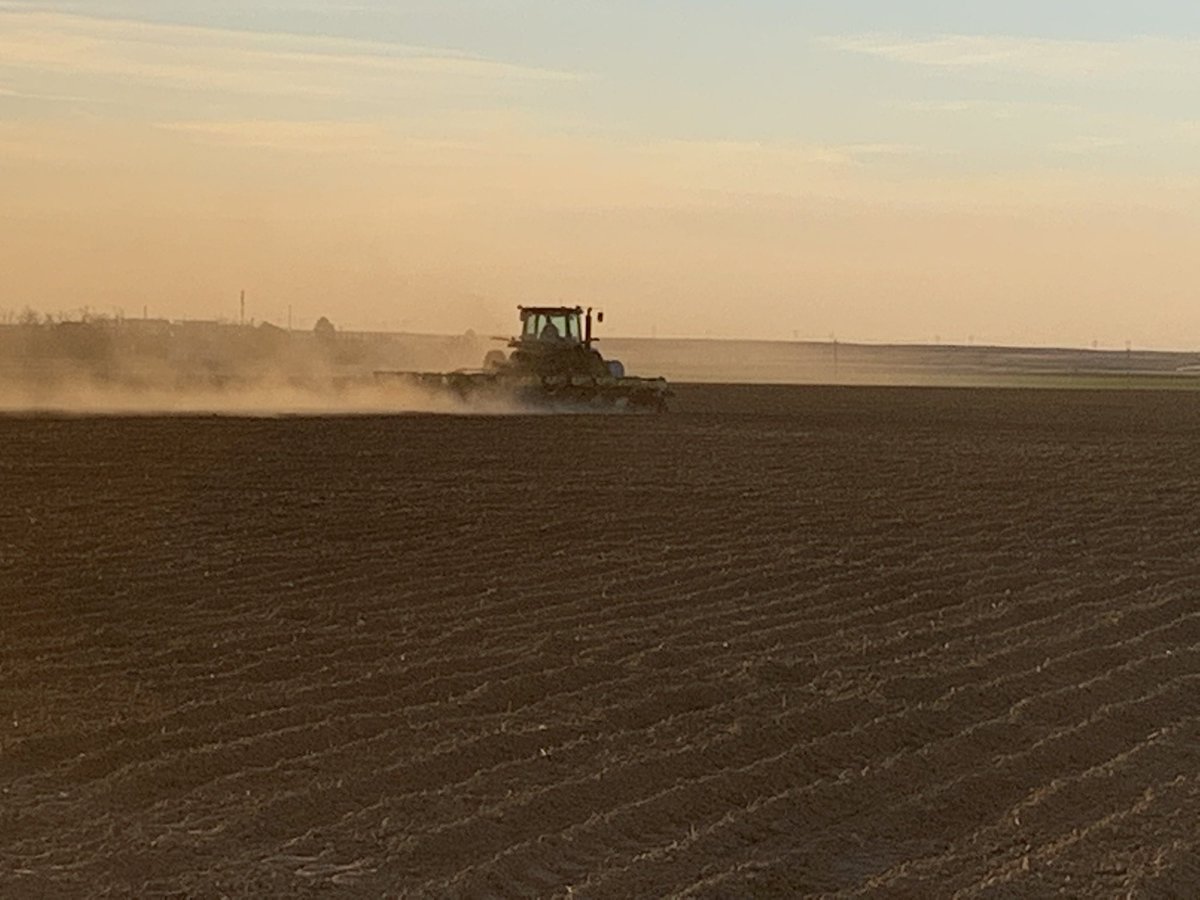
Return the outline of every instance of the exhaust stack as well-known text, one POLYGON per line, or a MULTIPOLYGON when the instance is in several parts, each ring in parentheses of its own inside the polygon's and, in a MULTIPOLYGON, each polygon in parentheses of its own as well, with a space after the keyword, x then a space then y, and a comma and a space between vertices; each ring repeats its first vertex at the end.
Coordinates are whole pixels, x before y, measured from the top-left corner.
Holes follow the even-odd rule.
MULTIPOLYGON (((588 307, 586 311, 585 322, 585 337, 584 342, 586 346, 590 348, 593 341, 593 308, 588 307)), ((598 311, 595 318, 597 323, 603 323, 603 311, 598 311)))

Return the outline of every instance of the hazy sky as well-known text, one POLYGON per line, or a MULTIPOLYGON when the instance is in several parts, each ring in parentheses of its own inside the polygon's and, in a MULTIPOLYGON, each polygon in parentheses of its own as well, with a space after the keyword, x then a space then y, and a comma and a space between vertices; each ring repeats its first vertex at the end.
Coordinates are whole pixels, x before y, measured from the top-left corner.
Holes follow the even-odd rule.
POLYGON ((236 317, 238 290, 247 289, 249 314, 282 323, 290 303, 300 324, 325 314, 341 325, 435 331, 508 331, 518 302, 577 302, 605 307, 608 333, 925 341, 1200 347, 1200 5, 1193 2, 922 2, 886 0, 638 0, 101 0, 0 2, 0 309, 96 310, 178 317, 236 317))

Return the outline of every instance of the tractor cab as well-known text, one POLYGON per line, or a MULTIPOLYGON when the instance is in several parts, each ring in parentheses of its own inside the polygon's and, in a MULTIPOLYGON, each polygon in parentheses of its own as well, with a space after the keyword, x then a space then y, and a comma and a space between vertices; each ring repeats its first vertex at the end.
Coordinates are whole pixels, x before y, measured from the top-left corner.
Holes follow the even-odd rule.
POLYGON ((523 345, 532 344, 547 344, 557 347, 568 345, 576 345, 586 342, 582 327, 583 310, 579 307, 520 307, 521 333, 517 340, 523 345))
MULTIPOLYGON (((541 376, 574 376, 601 377, 610 374, 610 369, 598 352, 592 349, 592 310, 579 307, 526 307, 519 308, 521 333, 508 343, 514 352, 506 359, 497 352, 485 359, 484 369, 495 371, 507 367, 511 370, 528 372, 541 376)), ((598 313, 595 321, 602 321, 602 313, 598 313)))

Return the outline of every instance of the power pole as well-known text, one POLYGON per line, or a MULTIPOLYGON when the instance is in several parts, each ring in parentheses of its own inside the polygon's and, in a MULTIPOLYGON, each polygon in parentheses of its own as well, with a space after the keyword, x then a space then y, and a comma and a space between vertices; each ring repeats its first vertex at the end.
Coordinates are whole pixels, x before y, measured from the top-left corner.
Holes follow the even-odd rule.
POLYGON ((240 317, 239 322, 243 327, 245 323, 245 290, 243 289, 240 296, 240 317))

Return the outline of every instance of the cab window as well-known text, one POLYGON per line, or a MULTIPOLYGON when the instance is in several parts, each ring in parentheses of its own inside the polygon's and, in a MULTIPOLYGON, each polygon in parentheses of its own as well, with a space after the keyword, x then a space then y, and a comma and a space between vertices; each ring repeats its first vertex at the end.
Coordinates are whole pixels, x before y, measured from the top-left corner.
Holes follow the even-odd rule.
POLYGON ((579 317, 572 313, 553 314, 541 313, 531 313, 525 319, 523 331, 523 338, 536 340, 557 339, 564 339, 578 342, 582 340, 579 317))

